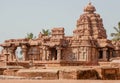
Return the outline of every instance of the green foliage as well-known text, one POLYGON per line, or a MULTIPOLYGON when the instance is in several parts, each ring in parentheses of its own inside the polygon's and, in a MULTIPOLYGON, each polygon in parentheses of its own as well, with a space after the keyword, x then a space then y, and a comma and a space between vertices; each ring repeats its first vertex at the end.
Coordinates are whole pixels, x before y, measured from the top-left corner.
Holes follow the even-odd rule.
POLYGON ((44 30, 46 29, 42 29, 42 34, 48 36, 52 33, 49 31, 49 29, 44 30))
POLYGON ((35 37, 33 33, 27 33, 27 37, 25 38, 30 39, 35 39, 36 37, 36 35, 35 37))
POLYGON ((111 33, 111 37, 113 37, 112 41, 113 39, 115 41, 120 40, 120 21, 118 24, 118 27, 114 27, 114 28, 116 32, 117 33, 111 33))

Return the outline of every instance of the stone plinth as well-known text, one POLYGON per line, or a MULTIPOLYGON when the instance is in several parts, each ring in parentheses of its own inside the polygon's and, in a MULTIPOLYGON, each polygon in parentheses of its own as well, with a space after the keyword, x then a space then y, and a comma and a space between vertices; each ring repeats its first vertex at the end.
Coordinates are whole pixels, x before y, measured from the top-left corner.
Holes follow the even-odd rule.
POLYGON ((59 79, 74 79, 74 80, 78 78, 77 75, 77 71, 75 70, 60 70, 59 73, 59 79))
POLYGON ((105 80, 117 80, 118 78, 119 68, 104 68, 106 67, 102 68, 102 73, 101 71, 102 75, 102 79, 105 80))
POLYGON ((21 70, 17 72, 17 76, 20 76, 28 78, 35 77, 41 77, 41 79, 48 80, 52 80, 55 79, 53 80, 58 79, 58 70, 54 70, 48 69, 50 70, 43 69, 37 70, 33 69, 35 70, 30 69, 32 70, 21 70))
POLYGON ((8 70, 4 70, 3 75, 12 76, 16 76, 16 71, 17 73, 18 69, 6 69, 8 70))

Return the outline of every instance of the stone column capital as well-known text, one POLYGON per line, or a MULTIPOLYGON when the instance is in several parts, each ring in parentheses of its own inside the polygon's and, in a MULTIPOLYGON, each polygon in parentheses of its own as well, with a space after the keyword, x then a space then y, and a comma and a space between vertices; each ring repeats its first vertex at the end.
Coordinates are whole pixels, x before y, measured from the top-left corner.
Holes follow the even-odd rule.
POLYGON ((101 50, 106 51, 108 50, 108 48, 104 48, 101 50))
POLYGON ((62 47, 56 47, 56 50, 62 50, 62 47))
POLYGON ((22 45, 21 47, 22 49, 26 49, 28 47, 26 45, 22 45))

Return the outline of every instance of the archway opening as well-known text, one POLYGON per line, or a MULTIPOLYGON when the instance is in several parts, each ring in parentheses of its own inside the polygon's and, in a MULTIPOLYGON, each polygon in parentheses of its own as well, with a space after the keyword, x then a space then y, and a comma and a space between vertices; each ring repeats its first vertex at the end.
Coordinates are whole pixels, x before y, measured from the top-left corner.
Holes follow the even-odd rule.
POLYGON ((22 51, 21 47, 17 47, 16 52, 15 50, 15 55, 17 60, 22 60, 23 58, 22 51))

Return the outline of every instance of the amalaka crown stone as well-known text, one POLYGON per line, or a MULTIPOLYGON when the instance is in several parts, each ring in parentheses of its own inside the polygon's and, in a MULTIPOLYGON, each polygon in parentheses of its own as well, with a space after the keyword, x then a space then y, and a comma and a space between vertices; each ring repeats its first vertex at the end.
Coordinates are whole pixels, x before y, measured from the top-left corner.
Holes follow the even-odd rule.
POLYGON ((96 8, 90 3, 84 8, 84 12, 92 13, 96 11, 96 8))

